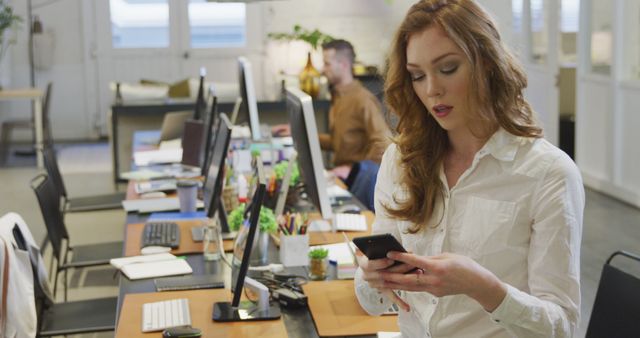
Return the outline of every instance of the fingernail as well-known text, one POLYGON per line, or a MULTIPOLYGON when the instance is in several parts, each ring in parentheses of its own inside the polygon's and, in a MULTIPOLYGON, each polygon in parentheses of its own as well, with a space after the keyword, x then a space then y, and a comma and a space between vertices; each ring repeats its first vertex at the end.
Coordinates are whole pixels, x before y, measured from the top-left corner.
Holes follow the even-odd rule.
POLYGON ((390 252, 387 253, 387 258, 393 259, 394 253, 390 252))

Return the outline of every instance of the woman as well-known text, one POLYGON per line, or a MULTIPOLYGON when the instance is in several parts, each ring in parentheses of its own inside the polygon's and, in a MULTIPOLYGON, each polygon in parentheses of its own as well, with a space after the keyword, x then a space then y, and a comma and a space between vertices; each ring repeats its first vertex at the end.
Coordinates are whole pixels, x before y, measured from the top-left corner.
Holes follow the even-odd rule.
POLYGON ((358 253, 360 268, 356 275, 356 293, 360 303, 371 314, 381 314, 394 302, 400 305, 399 325, 404 337, 571 337, 578 323, 580 306, 579 271, 579 254, 584 201, 584 191, 578 170, 568 156, 542 138, 542 129, 535 124, 532 109, 522 96, 527 78, 514 58, 504 47, 494 23, 487 13, 471 0, 419 2, 412 6, 397 32, 388 61, 385 95, 390 108, 399 116, 398 135, 384 155, 376 186, 376 219, 373 232, 393 234, 410 253, 392 252, 386 259, 370 260, 358 253), (405 263, 390 268, 394 261, 405 263))

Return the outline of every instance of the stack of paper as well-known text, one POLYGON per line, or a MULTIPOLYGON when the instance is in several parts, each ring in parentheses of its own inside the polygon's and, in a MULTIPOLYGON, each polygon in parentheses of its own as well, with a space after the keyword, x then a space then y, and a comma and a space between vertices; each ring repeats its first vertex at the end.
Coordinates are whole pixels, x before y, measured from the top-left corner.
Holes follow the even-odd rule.
MULTIPOLYGON (((122 201, 123 208, 128 212, 149 213, 153 212, 166 211, 176 210, 180 209, 180 205, 178 197, 168 197, 166 198, 157 198, 125 200, 122 201)), ((199 208, 205 207, 203 202, 204 201, 198 200, 196 205, 199 208)))
POLYGON ((151 164, 162 163, 177 163, 181 162, 182 158, 182 148, 176 149, 168 148, 170 149, 164 149, 143 151, 139 151, 134 153, 134 161, 137 166, 146 166, 151 164))
POLYGON ((114 259, 109 260, 111 265, 119 269, 126 276, 132 280, 177 275, 192 274, 192 269, 184 259, 179 259, 175 256, 169 253, 162 253, 153 255, 127 257, 114 259))

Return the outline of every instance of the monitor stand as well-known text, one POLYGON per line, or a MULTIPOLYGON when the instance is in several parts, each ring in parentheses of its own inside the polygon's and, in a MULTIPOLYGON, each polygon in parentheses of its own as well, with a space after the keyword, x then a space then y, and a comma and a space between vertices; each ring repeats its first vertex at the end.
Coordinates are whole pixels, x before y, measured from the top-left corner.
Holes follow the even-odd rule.
POLYGON ((272 305, 271 304, 266 308, 259 309, 261 308, 249 301, 242 301, 238 307, 234 308, 230 302, 220 302, 214 303, 213 316, 213 320, 219 322, 253 321, 272 320, 277 319, 281 317, 280 309, 278 304, 272 305))

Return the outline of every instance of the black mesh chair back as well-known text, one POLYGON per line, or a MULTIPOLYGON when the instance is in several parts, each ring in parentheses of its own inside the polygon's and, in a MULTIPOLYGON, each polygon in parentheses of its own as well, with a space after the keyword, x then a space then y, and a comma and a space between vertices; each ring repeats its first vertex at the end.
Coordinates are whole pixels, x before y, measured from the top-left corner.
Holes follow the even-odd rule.
POLYGON ((44 160, 45 168, 61 200, 60 205, 61 210, 65 209, 64 208, 64 204, 67 199, 67 192, 65 188, 64 182, 58 166, 57 160, 53 146, 45 146, 42 151, 44 160))
POLYGON ((45 93, 43 99, 42 113, 43 133, 43 146, 46 147, 51 146, 52 148, 53 142, 53 138, 51 128, 50 117, 50 104, 52 93, 52 89, 53 83, 49 82, 46 88, 45 93))
POLYGON ((69 240, 69 235, 64 224, 63 217, 59 207, 59 196, 55 187, 51 179, 45 174, 40 174, 31 180, 31 186, 36 195, 45 224, 47 230, 47 234, 52 246, 56 259, 60 260, 63 256, 63 240, 69 240))
POLYGON ((635 261, 640 268, 640 256, 623 251, 619 251, 612 254, 604 265, 587 331, 586 338, 595 338, 640 337, 640 279, 610 264, 612 259, 617 256, 623 256, 635 261))

